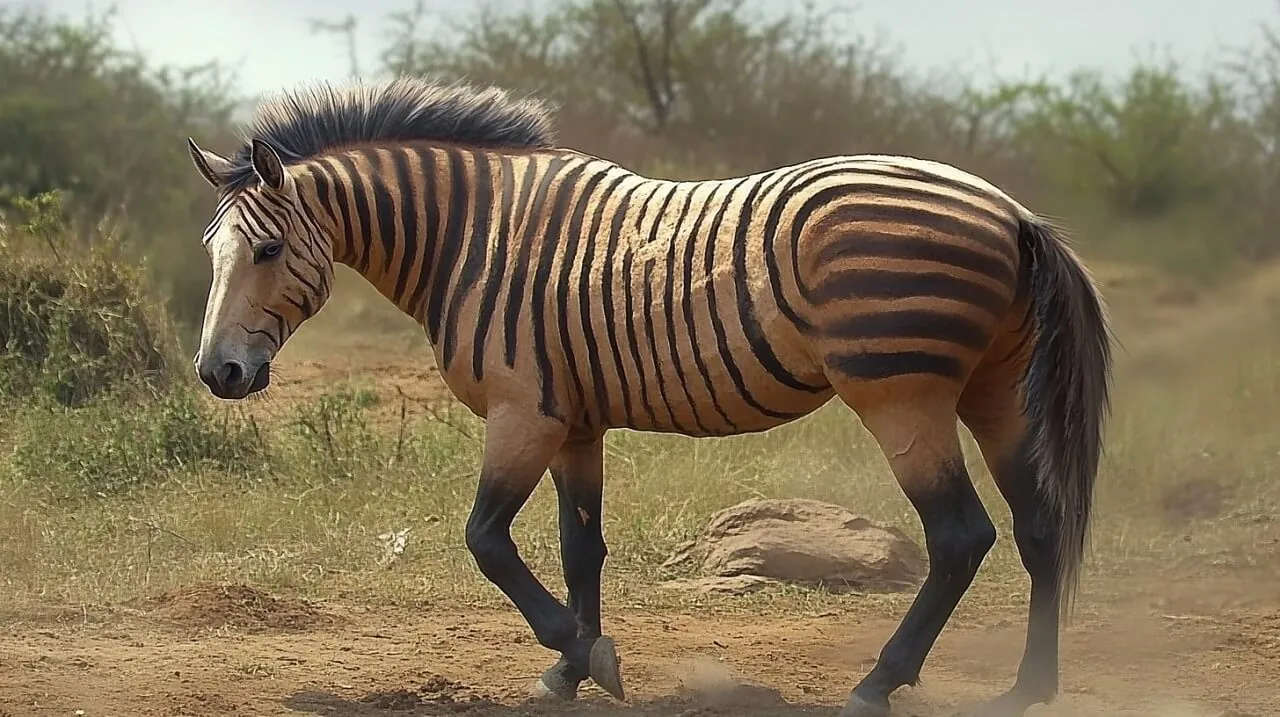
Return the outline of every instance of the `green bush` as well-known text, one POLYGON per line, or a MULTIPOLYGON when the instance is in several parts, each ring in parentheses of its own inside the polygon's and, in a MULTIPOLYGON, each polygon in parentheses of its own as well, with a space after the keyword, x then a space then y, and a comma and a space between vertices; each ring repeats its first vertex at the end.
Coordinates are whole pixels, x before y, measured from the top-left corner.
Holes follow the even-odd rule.
POLYGON ((144 291, 140 271, 119 258, 117 243, 109 235, 95 236, 93 241, 75 241, 73 229, 64 222, 58 196, 48 193, 32 201, 19 202, 22 218, 15 228, 0 231, 0 249, 6 258, 0 262, 0 396, 49 398, 64 406, 77 406, 112 388, 142 385, 157 391, 168 385, 178 351, 166 318, 144 291))
POLYGON ((105 394, 86 406, 72 409, 55 406, 28 407, 17 412, 13 451, 9 463, 14 478, 29 484, 41 484, 53 500, 62 501, 117 495, 136 488, 163 484, 170 478, 188 478, 193 474, 216 474, 242 480, 264 474, 271 461, 254 423, 225 414, 219 421, 195 391, 185 386, 145 399, 105 394))

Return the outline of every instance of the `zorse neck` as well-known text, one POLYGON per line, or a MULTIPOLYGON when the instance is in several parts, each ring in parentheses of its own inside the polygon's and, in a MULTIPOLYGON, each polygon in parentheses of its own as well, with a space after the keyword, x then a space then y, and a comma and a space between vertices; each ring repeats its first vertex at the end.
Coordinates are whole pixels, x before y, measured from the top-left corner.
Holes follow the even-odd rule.
POLYGON ((332 223, 333 259, 354 269, 394 304, 427 327, 430 340, 435 343, 441 315, 449 296, 450 280, 458 265, 472 254, 474 244, 482 251, 487 239, 467 230, 474 215, 488 213, 489 206, 478 206, 473 198, 478 194, 490 200, 494 191, 474 192, 475 165, 471 151, 415 146, 371 147, 359 148, 318 160, 313 167, 316 200, 332 223))

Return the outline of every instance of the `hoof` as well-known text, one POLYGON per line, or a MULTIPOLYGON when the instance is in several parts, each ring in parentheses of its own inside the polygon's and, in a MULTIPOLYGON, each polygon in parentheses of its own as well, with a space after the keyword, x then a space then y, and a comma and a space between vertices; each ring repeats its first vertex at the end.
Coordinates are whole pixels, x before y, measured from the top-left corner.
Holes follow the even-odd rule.
POLYGON ((890 708, 888 702, 878 703, 871 702, 855 694, 851 694, 846 704, 837 717, 890 717, 890 708))
POLYGON ((547 670, 535 684, 532 689, 532 698, 539 702, 562 703, 572 702, 576 699, 578 684, 564 679, 559 671, 554 667, 547 670))
POLYGON ((591 678, 603 689, 612 696, 621 701, 626 701, 620 671, 620 664, 613 638, 602 636, 595 640, 591 648, 589 659, 589 673, 591 678))

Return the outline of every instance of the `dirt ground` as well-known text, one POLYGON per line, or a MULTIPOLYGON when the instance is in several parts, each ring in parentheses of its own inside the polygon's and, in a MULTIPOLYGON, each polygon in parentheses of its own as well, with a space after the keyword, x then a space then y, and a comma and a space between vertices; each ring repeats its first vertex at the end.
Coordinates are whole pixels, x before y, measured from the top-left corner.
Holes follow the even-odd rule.
MULTIPOLYGON (((207 717, 231 715, 361 717, 435 716, 504 717, 554 715, 674 717, 834 715, 897 624, 901 614, 866 615, 866 609, 807 614, 730 614, 688 610, 659 612, 605 604, 605 630, 617 639, 629 700, 618 704, 589 682, 573 707, 526 703, 529 686, 555 657, 536 643, 516 610, 435 605, 419 611, 365 604, 314 604, 237 585, 195 585, 134 604, 93 608, 72 607, 8 614, 0 599, 0 717, 72 716, 207 717)), ((1093 580, 1062 640, 1062 695, 1053 705, 1031 709, 1029 717, 1260 717, 1280 714, 1280 519, 1273 518, 1264 531, 1270 541, 1250 546, 1250 567, 1203 564, 1150 574, 1132 571, 1093 580)), ((893 714, 899 717, 962 716, 1012 683, 1022 648, 1026 607, 1002 613, 965 603, 942 635, 925 668, 922 685, 898 691, 893 714)), ((368 376, 379 395, 404 395, 408 411, 415 414, 441 395, 442 387, 430 364, 405 363, 388 345, 376 342, 328 347, 342 360, 289 361, 276 379, 284 394, 315 392, 348 375, 368 376)), ((399 405, 379 405, 380 420, 398 420, 399 405)))
MULTIPOLYGON (((0 633, 0 716, 107 715, 210 717, 228 715, 325 715, 331 717, 597 715, 669 717, 833 715, 896 624, 897 614, 867 619, 835 611, 810 616, 665 613, 606 607, 606 630, 618 640, 629 696, 624 706, 588 682, 574 707, 547 707, 526 702, 526 691, 553 656, 535 643, 515 610, 459 610, 444 605, 420 612, 353 605, 313 604, 240 586, 205 585, 172 592, 141 603, 102 610, 54 610, 8 623, 0 633)), ((1151 576, 1107 584, 1106 596, 1093 596, 1063 636, 1063 693, 1057 702, 1031 711, 1031 716, 1254 717, 1280 714, 1280 572, 1259 568, 1248 573, 1151 576)), ((1025 625, 1022 614, 970 614, 954 619, 932 654, 920 686, 899 691, 894 715, 921 717, 961 716, 1008 684, 1015 673, 1025 625)))

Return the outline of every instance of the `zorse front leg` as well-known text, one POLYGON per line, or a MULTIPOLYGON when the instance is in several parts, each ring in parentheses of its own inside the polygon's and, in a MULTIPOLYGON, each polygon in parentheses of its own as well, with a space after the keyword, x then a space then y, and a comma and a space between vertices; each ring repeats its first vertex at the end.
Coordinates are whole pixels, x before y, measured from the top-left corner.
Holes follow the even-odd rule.
POLYGON ((590 676, 607 691, 620 699, 624 697, 612 641, 607 638, 580 636, 578 620, 574 613, 545 589, 520 557, 510 534, 510 527, 515 517, 526 502, 554 456, 565 442, 566 429, 554 420, 499 411, 489 417, 486 429, 485 455, 476 497, 466 528, 466 542, 481 572, 508 597, 524 617, 541 645, 559 652, 573 673, 590 676))
MULTIPOLYGON (((601 636, 601 572, 608 552, 602 532, 603 436, 596 435, 569 439, 550 464, 558 496, 561 557, 569 605, 577 620, 579 638, 595 643, 601 636)), ((578 685, 590 675, 576 668, 568 659, 563 657, 543 674, 539 684, 544 694, 568 701, 575 699, 578 685)), ((612 644, 606 639, 597 644, 601 662, 599 668, 606 671, 617 659, 607 654, 612 644)), ((614 686, 604 685, 605 689, 619 698, 623 697, 621 680, 610 676, 614 686)))

